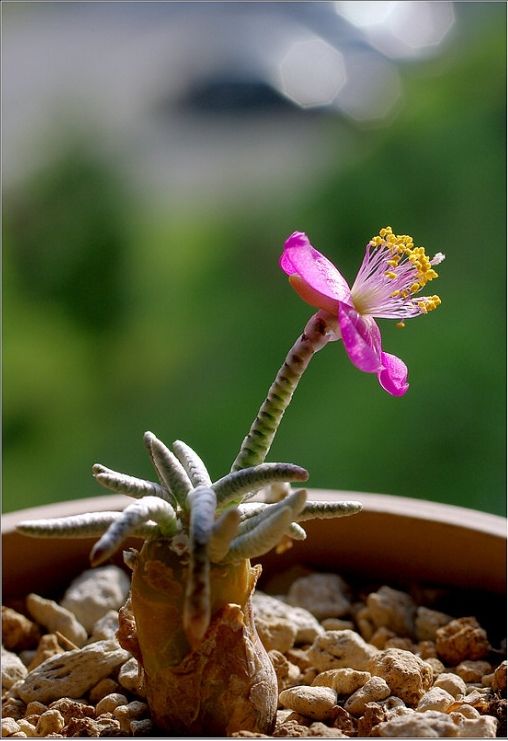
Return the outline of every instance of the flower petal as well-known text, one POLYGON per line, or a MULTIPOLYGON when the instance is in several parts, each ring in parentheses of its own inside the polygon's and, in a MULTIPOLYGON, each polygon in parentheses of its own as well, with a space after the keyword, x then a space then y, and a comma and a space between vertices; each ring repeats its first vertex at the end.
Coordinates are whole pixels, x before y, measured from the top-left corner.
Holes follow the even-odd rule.
POLYGON ((337 315, 338 306, 338 302, 334 299, 329 298, 315 290, 297 274, 293 274, 289 276, 289 283, 298 295, 308 304, 323 310, 335 316, 337 315))
POLYGON ((360 315, 357 311, 347 304, 339 302, 339 324, 345 349, 351 361, 356 367, 365 372, 381 372, 383 368, 380 330, 372 317, 360 315))
POLYGON ((383 368, 378 374, 378 380, 383 389, 393 396, 401 396, 405 394, 409 387, 407 380, 407 376, 408 372, 407 367, 404 362, 397 357, 388 353, 382 352, 381 357, 383 368))
POLYGON ((350 290, 348 284, 334 265, 323 255, 312 247, 306 235, 300 232, 294 232, 285 242, 283 253, 280 260, 280 265, 284 272, 290 276, 297 275, 312 289, 314 301, 321 296, 327 301, 327 306, 314 303, 311 305, 316 305, 328 311, 329 300, 350 302, 350 290))

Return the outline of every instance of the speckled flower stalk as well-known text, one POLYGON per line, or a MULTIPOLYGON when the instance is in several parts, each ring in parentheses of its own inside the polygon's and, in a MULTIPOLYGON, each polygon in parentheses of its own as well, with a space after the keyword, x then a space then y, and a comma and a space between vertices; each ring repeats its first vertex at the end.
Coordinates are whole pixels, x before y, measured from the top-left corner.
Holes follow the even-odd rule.
POLYGON ((249 561, 287 540, 307 537, 299 522, 312 518, 346 516, 360 511, 361 503, 352 501, 329 504, 308 502, 306 490, 289 491, 281 501, 271 504, 250 501, 256 490, 282 482, 303 482, 309 477, 305 468, 285 463, 265 463, 229 473, 213 483, 202 460, 189 446, 177 440, 170 451, 153 433, 145 433, 145 444, 160 482, 154 482, 122 474, 98 464, 92 468, 96 480, 108 489, 134 497, 135 501, 122 512, 107 512, 40 521, 26 521, 18 526, 22 533, 39 537, 100 537, 90 553, 93 566, 107 561, 130 535, 145 538, 141 551, 127 550, 123 557, 132 572, 131 596, 120 614, 119 641, 139 659, 152 717, 159 729, 172 735, 228 735, 241 729, 268 734, 273 728, 277 704, 277 683, 273 666, 258 637, 253 618, 250 598, 261 569, 249 561))
POLYGON ((285 411, 291 401, 294 392, 313 355, 331 341, 339 339, 337 319, 329 313, 321 311, 311 317, 302 334, 292 347, 269 390, 266 398, 259 410, 232 466, 233 471, 260 464, 265 460, 285 411))

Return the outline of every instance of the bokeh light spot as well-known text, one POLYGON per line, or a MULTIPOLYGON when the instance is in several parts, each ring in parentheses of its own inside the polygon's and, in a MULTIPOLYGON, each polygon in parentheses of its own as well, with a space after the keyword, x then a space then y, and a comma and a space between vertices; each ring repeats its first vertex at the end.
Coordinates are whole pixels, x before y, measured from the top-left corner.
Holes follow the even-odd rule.
POLYGON ((343 56, 340 52, 320 38, 296 41, 292 44, 280 63, 279 68, 280 86, 281 92, 300 106, 304 108, 324 106, 332 102, 346 82, 346 73, 343 56))

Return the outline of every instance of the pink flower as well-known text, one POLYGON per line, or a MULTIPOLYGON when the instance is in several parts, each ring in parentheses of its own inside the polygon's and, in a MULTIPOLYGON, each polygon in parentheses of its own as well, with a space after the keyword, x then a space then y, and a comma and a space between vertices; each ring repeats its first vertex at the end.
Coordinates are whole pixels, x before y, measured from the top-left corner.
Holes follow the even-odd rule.
POLYGON ((323 255, 314 249, 304 233, 295 232, 286 240, 280 263, 292 286, 304 301, 338 317, 340 333, 346 352, 354 365, 364 372, 376 373, 380 384, 390 395, 401 396, 408 390, 406 365, 397 357, 383 351, 380 331, 374 318, 398 319, 398 326, 404 326, 403 320, 425 314, 438 307, 441 302, 438 296, 415 296, 427 283, 438 276, 433 267, 444 260, 444 254, 438 253, 430 260, 423 247, 415 247, 412 238, 407 235, 394 235, 390 226, 386 227, 368 242, 361 267, 351 288, 336 267, 323 255))

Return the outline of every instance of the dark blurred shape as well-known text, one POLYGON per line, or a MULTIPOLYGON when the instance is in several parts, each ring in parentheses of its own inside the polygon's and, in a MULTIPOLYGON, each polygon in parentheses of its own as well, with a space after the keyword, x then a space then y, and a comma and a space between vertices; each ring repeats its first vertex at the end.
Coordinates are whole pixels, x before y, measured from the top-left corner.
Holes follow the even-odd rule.
POLYGON ((99 154, 88 149, 85 144, 68 145, 56 160, 33 176, 21 191, 10 194, 7 216, 11 244, 12 264, 19 287, 32 298, 57 301, 66 313, 86 329, 100 332, 116 326, 123 313, 121 297, 122 263, 126 233, 124 216, 126 211, 125 194, 118 177, 99 154))
MULTIPOLYGON (((251 77, 234 78, 229 71, 225 70, 208 77, 194 81, 185 92, 178 102, 178 108, 182 111, 227 115, 239 115, 283 113, 300 110, 293 103, 279 93, 265 80, 251 77)), ((174 107, 173 101, 168 101, 160 107, 169 114, 174 107)))

